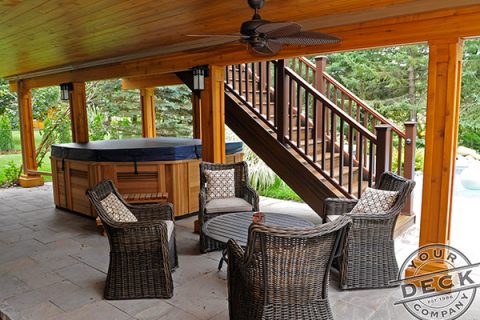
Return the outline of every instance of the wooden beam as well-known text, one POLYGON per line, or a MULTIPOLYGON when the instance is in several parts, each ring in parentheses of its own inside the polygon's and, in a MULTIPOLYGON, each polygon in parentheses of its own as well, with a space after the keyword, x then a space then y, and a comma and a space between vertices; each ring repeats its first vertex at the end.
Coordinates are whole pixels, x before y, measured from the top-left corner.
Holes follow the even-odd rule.
POLYGON ((36 148, 34 138, 32 100, 31 91, 23 87, 23 81, 19 81, 16 86, 19 106, 19 114, 20 130, 22 153, 23 167, 23 171, 19 179, 19 184, 23 187, 31 187, 43 185, 44 181, 41 175, 33 173, 37 170, 36 153, 36 148))
POLYGON ((154 92, 154 88, 145 88, 140 90, 141 99, 142 121, 142 136, 145 138, 152 138, 156 137, 156 116, 155 111, 154 92))
MULTIPOLYGON (((450 239, 450 228, 452 208, 452 200, 458 128, 462 61, 462 42, 459 38, 440 41, 433 41, 429 43, 429 71, 426 128, 423 188, 419 246, 431 244, 448 244, 450 239)), ((412 267, 407 270, 408 275, 418 274, 418 270, 412 267)), ((445 264, 439 263, 438 269, 445 268, 445 264)), ((436 271, 428 269, 420 272, 427 272, 436 271)))
POLYGON ((159 87, 166 86, 180 85, 184 83, 173 73, 167 73, 165 74, 160 74, 147 76, 143 76, 127 78, 122 78, 122 89, 126 90, 133 89, 138 89, 159 87))
POLYGON ((200 139, 201 139, 201 131, 202 133, 201 124, 201 100, 199 95, 195 93, 192 93, 192 116, 193 134, 193 138, 200 139))
MULTIPOLYGON (((480 4, 463 8, 447 9, 431 12, 392 18, 388 18, 371 21, 315 30, 334 34, 341 38, 342 42, 336 45, 303 47, 299 46, 286 46, 274 59, 279 59, 297 56, 380 47, 423 42, 447 38, 471 37, 480 35, 480 4)), ((196 50, 122 62, 113 64, 81 69, 49 75, 26 79, 24 84, 26 88, 34 88, 55 85, 66 82, 84 81, 168 73, 185 70, 201 64, 224 65, 273 59, 273 57, 253 55, 246 50, 243 44, 231 44, 222 46, 209 50, 196 50)))
POLYGON ((72 83, 72 89, 69 96, 70 107, 71 123, 72 137, 72 141, 78 143, 85 143, 89 142, 89 137, 88 118, 87 111, 86 94, 85 83, 81 82, 72 83))
POLYGON ((225 121, 224 88, 224 67, 220 66, 209 66, 209 76, 205 78, 205 89, 201 93, 202 108, 201 111, 202 160, 215 163, 225 163, 226 159, 225 140, 225 121))

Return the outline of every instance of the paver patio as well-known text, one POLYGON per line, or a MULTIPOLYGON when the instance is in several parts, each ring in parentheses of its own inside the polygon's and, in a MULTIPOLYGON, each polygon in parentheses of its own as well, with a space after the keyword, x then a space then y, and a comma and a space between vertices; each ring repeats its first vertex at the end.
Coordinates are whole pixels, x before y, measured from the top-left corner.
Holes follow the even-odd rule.
MULTIPOLYGON (((173 273, 175 290, 173 298, 168 300, 151 299, 143 300, 107 301, 102 298, 104 283, 108 266, 108 239, 100 236, 93 220, 53 208, 51 184, 42 187, 29 189, 16 188, 0 190, 0 315, 0 319, 69 319, 113 319, 117 320, 128 319, 228 319, 226 268, 218 272, 217 267, 220 252, 199 255, 197 234, 193 233, 193 217, 177 221, 176 232, 180 267, 173 273)), ((401 295, 398 288, 375 290, 339 291, 333 276, 330 286, 330 299, 335 319, 414 319, 402 306, 394 306, 393 302, 401 295)), ((261 205, 262 210, 298 214, 318 223, 319 219, 309 208, 302 204, 262 198, 261 205)), ((399 263, 418 245, 418 227, 414 226, 396 240, 399 263)), ((463 319, 480 319, 480 300, 476 300, 463 319)))

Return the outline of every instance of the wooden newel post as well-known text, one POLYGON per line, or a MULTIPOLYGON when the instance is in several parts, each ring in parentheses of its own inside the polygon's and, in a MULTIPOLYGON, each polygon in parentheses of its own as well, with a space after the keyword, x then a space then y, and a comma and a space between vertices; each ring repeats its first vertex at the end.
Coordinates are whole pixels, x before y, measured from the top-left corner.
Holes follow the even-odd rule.
MULTIPOLYGON (((404 152, 405 156, 404 161, 404 177, 411 180, 414 179, 415 169, 416 144, 417 124, 415 121, 404 122, 406 138, 404 152)), ((412 215, 413 213, 413 192, 408 199, 402 211, 403 214, 412 215)))
POLYGON ((316 68, 315 73, 315 79, 314 86, 320 93, 324 94, 325 92, 325 86, 324 79, 323 75, 326 70, 326 66, 328 58, 325 56, 319 56, 315 57, 316 68))
POLYGON ((285 70, 285 60, 278 60, 276 64, 275 95, 275 115, 277 127, 277 138, 280 143, 284 144, 287 135, 288 127, 288 99, 287 95, 288 91, 285 70))
POLYGON ((376 131, 377 139, 376 162, 375 167, 376 168, 375 173, 375 181, 377 185, 380 180, 381 174, 385 172, 390 170, 390 146, 391 126, 382 124, 375 127, 376 131))

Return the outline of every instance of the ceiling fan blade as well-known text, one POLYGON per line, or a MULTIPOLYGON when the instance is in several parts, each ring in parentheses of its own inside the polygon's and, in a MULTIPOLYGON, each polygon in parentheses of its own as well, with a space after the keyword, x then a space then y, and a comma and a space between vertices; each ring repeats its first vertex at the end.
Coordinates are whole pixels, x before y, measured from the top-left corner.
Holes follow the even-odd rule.
POLYGON ((219 37, 228 38, 246 38, 246 36, 239 34, 185 34, 185 36, 192 37, 216 37, 221 38, 219 37))
POLYGON ((252 50, 256 53, 258 53, 262 55, 274 55, 278 53, 281 49, 283 44, 274 40, 268 40, 263 47, 251 47, 252 50))
POLYGON ((276 38, 286 36, 290 36, 291 34, 295 34, 301 31, 301 27, 299 24, 291 22, 267 22, 255 28, 255 32, 260 34, 264 34, 268 37, 272 38, 276 38))
POLYGON ((274 40, 284 44, 305 45, 315 45, 330 44, 334 44, 340 42, 340 39, 337 37, 332 35, 316 32, 306 31, 302 31, 288 36, 275 37, 274 40))

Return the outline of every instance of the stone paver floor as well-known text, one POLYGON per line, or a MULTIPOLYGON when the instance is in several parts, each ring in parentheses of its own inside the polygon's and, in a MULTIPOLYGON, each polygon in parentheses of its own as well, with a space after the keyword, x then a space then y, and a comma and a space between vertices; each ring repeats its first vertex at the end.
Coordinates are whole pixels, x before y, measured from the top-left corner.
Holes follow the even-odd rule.
MULTIPOLYGON (((201 255, 198 250, 198 235, 193 233, 193 217, 177 221, 176 232, 180 267, 174 273, 174 298, 167 300, 152 299, 144 300, 108 301, 101 298, 108 265, 108 239, 99 235, 94 220, 53 208, 51 184, 40 188, 28 189, 17 188, 0 190, 0 315, 0 319, 39 319, 66 320, 83 319, 119 320, 128 319, 210 319, 215 320, 228 319, 226 268, 221 271, 216 271, 220 252, 201 255)), ((339 291, 334 279, 330 286, 330 299, 335 319, 415 319, 401 306, 394 306, 393 302, 401 295, 398 288, 375 290, 339 291)), ((262 210, 297 214, 319 223, 318 218, 306 205, 263 198, 261 204, 262 210)), ((396 240, 399 263, 416 247, 418 236, 418 227, 413 227, 396 240)), ((480 319, 480 307, 477 300, 462 320, 480 319)))

